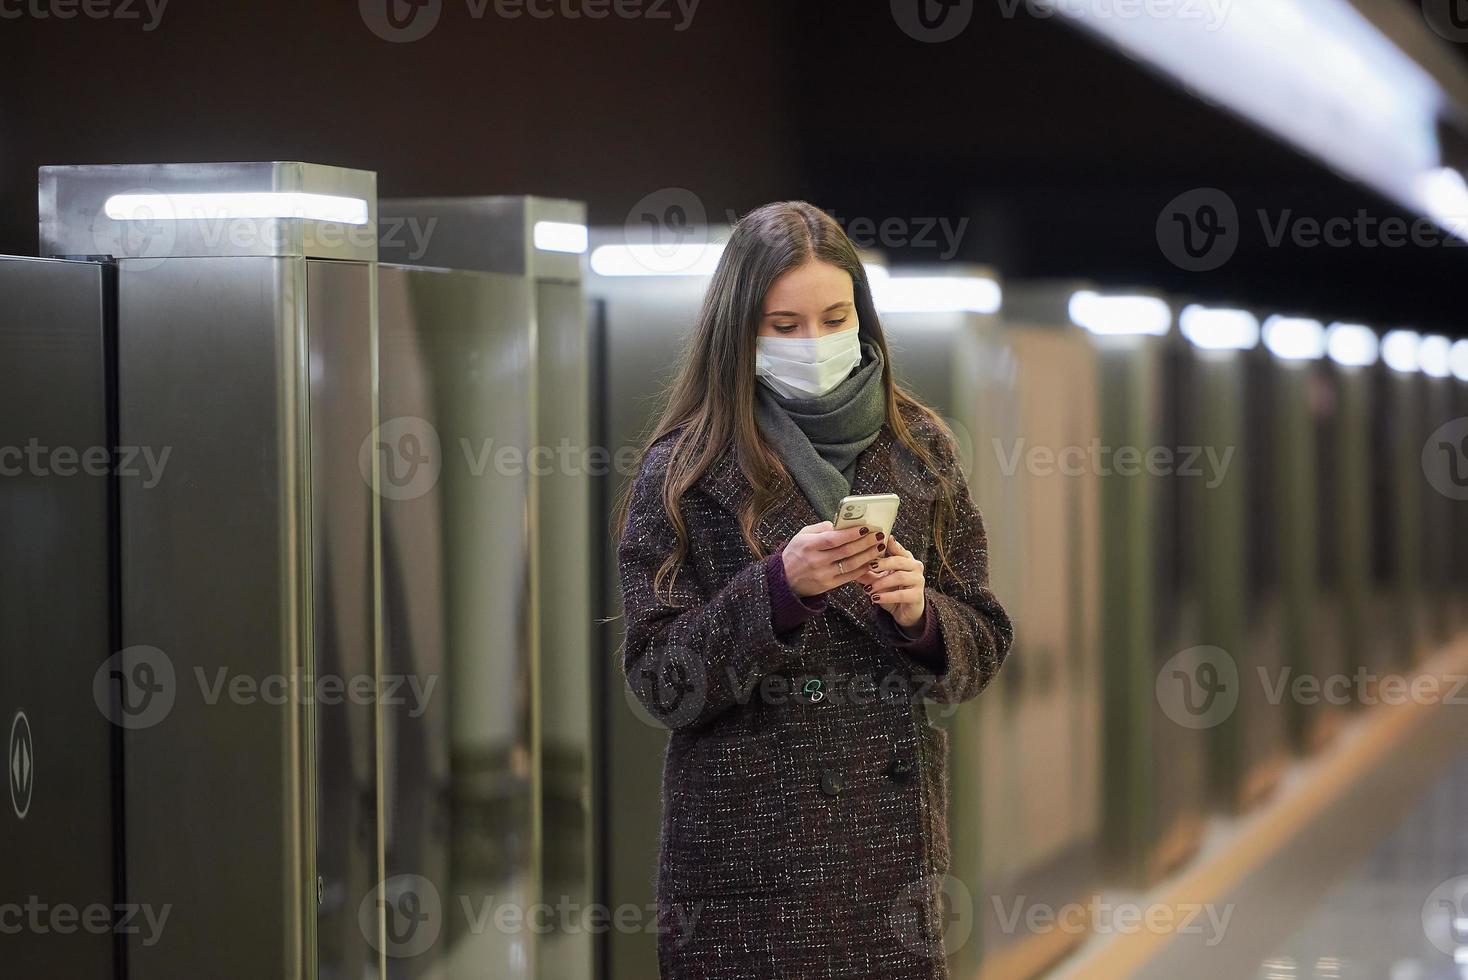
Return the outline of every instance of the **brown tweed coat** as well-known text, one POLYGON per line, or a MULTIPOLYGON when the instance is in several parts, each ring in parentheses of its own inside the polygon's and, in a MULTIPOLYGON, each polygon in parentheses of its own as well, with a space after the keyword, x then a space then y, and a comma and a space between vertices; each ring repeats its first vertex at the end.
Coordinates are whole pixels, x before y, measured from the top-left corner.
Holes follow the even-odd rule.
MULTIPOLYGON (((653 576, 676 542, 659 495, 671 443, 665 438, 651 447, 635 482, 619 555, 627 636, 621 667, 640 702, 672 730, 664 762, 660 860, 657 876, 660 965, 664 979, 946 978, 942 954, 940 892, 949 864, 946 732, 928 722, 923 699, 956 703, 975 697, 1000 668, 1013 640, 1009 619, 989 589, 985 533, 948 439, 935 425, 914 413, 908 424, 960 484, 957 527, 949 537, 949 557, 961 579, 942 573, 929 543, 936 481, 886 427, 858 461, 853 493, 896 492, 902 500, 893 536, 926 564, 928 616, 936 616, 947 664, 926 666, 891 644, 891 617, 874 609, 857 582, 830 592, 825 612, 785 635, 773 633, 766 571, 741 537, 736 517, 752 491, 730 449, 680 501, 691 546, 673 583, 674 605, 653 593, 653 576)), ((756 526, 756 536, 771 552, 803 526, 825 520, 793 485, 756 526)))

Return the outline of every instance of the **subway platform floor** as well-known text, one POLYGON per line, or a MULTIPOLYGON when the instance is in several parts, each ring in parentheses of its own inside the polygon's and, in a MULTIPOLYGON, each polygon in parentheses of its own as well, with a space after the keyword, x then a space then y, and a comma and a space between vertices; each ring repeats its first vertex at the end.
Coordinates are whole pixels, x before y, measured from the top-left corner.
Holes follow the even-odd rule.
POLYGON ((1265 960, 1258 975, 1269 980, 1326 977, 1350 980, 1460 980, 1468 975, 1468 739, 1458 738, 1460 753, 1392 831, 1374 847, 1343 881, 1327 892, 1296 931, 1265 960))
MULTIPOLYGON (((1171 908, 1204 907, 1197 930, 1097 934, 1049 975, 1063 980, 1133 977, 1154 980, 1468 980, 1468 702, 1468 686, 1454 696, 1449 682, 1440 699, 1376 706, 1357 715, 1325 752, 1296 764, 1269 801, 1244 817, 1214 819, 1198 857, 1172 879, 1143 894, 1107 893, 1104 901, 1171 908)), ((1422 668, 1448 680, 1468 675, 1468 639, 1461 639, 1422 668)))

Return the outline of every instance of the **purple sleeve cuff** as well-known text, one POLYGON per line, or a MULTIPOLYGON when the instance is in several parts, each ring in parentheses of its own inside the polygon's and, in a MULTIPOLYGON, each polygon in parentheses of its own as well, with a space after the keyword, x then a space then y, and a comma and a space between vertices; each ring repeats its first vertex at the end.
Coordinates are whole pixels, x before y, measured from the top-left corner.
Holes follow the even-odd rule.
POLYGON ((782 556, 784 543, 765 560, 765 564, 770 598, 772 630, 777 634, 790 632, 821 613, 826 608, 826 600, 823 594, 804 598, 796 595, 790 587, 785 575, 782 556))
POLYGON ((878 610, 877 621, 889 644, 915 658, 936 666, 942 666, 946 661, 944 646, 941 634, 937 626, 937 617, 931 607, 931 603, 926 603, 921 622, 910 629, 902 626, 895 621, 887 609, 878 610))

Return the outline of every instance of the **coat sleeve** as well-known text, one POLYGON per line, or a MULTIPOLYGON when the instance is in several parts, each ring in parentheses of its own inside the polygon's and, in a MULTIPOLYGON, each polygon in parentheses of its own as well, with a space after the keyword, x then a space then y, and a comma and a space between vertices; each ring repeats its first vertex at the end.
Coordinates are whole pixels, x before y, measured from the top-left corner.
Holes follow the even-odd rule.
POLYGON ((772 624, 770 587, 765 561, 752 558, 712 595, 700 585, 686 560, 671 579, 671 604, 666 578, 655 595, 653 577, 676 545, 676 533, 663 508, 661 488, 667 453, 665 445, 651 448, 633 485, 626 526, 617 550, 626 630, 621 666, 631 690, 651 715, 672 730, 699 729, 732 706, 757 696, 763 676, 795 662, 801 654, 808 625, 802 624, 776 635, 772 624))
POLYGON ((1012 646, 1013 628, 1009 617, 989 587, 987 539, 982 517, 973 502, 958 459, 946 437, 936 449, 937 461, 955 483, 956 521, 946 540, 949 561, 957 575, 944 568, 932 543, 923 561, 928 584, 924 594, 928 617, 936 617, 943 663, 936 672, 932 661, 918 660, 898 648, 897 653, 907 661, 920 694, 939 703, 957 703, 977 697, 999 670, 1012 646))

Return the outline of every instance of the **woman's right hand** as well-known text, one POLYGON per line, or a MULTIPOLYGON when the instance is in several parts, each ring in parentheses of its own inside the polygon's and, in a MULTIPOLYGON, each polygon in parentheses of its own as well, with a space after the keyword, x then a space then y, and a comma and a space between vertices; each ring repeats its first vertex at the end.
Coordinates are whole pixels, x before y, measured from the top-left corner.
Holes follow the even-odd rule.
POLYGON ((786 543, 782 555, 787 584, 796 595, 802 598, 820 594, 860 578, 869 568, 870 563, 886 555, 884 534, 865 527, 853 527, 836 530, 830 520, 804 527, 786 543))

